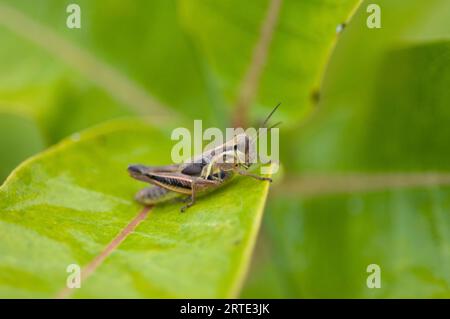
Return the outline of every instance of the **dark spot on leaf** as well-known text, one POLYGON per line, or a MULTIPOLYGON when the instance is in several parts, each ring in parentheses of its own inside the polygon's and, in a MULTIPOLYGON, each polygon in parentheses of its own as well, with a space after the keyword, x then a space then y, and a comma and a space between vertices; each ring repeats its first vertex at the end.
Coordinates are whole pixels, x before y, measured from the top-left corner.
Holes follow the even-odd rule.
POLYGON ((318 104, 320 100, 320 91, 318 89, 314 89, 311 93, 310 97, 313 104, 318 104))

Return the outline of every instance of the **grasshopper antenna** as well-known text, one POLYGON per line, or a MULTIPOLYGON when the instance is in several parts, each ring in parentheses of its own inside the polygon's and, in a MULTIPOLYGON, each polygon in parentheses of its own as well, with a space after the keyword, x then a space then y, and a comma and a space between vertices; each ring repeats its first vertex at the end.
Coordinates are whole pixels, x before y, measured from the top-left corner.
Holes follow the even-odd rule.
MULTIPOLYGON (((267 124, 267 123, 272 116, 279 107, 281 104, 282 103, 278 103, 268 116, 266 118, 263 123, 262 122, 261 128, 265 128, 267 124)), ((282 123, 281 121, 276 123, 275 124, 268 128, 268 132, 271 128, 273 128, 281 124, 282 123)), ((260 134, 259 136, 260 131, 258 130, 256 135, 255 138, 259 138, 260 134)))
MULTIPOLYGON (((266 132, 269 132, 271 129, 276 127, 280 125, 281 123, 282 125, 282 121, 280 121, 276 123, 269 127, 268 127, 266 132)), ((258 130, 256 136, 256 138, 259 138, 260 136, 260 130, 258 130)))
POLYGON ((262 127, 266 127, 266 125, 269 120, 275 112, 279 107, 281 104, 282 103, 278 103, 275 107, 266 118, 262 124, 262 127))
POLYGON ((280 121, 276 123, 269 127, 268 130, 272 129, 273 128, 277 127, 282 124, 282 121, 280 121))

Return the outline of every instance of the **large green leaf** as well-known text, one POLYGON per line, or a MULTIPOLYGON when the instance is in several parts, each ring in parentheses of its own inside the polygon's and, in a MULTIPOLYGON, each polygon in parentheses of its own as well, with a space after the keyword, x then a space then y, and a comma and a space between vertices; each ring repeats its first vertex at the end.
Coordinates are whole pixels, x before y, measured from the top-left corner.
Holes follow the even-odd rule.
POLYGON ((449 10, 449 1, 378 1, 382 11, 382 29, 370 29, 366 28, 366 7, 369 2, 365 2, 344 33, 331 61, 317 115, 297 134, 291 134, 289 158, 287 168, 291 175, 300 175, 279 190, 278 197, 270 199, 265 226, 268 251, 255 265, 244 296, 303 297, 423 297, 450 297, 450 262, 449 173, 448 149, 450 114, 448 108, 449 102, 450 72, 449 21, 441 16, 449 10), (366 286, 367 266, 373 263, 381 267, 382 289, 370 289, 366 286), (277 289, 264 289, 265 279, 270 277, 277 289))
POLYGON ((449 260, 450 220, 448 213, 450 206, 448 199, 450 192, 450 187, 429 186, 416 189, 404 189, 357 193, 351 195, 339 194, 293 200, 289 196, 270 201, 265 227, 272 240, 269 245, 271 252, 264 260, 266 264, 262 268, 254 267, 255 276, 251 276, 248 289, 244 295, 253 297, 348 298, 374 297, 383 298, 448 298, 450 294, 449 260), (367 274, 366 269, 369 264, 378 264, 381 268, 381 289, 369 289, 366 285, 367 274), (272 278, 273 285, 264 290, 267 278, 272 278))
MULTIPOLYGON (((161 107, 168 105, 180 112, 186 113, 192 116, 200 116, 211 123, 213 114, 206 94, 204 80, 198 63, 193 63, 196 57, 182 29, 177 24, 176 1, 133 1, 125 3, 121 1, 113 0, 105 2, 80 1, 76 3, 81 7, 82 29, 69 29, 66 25, 66 8, 68 4, 57 0, 50 0, 38 2, 28 0, 10 1, 2 0, 0 8, 0 35, 2 42, 8 49, 0 67, 6 70, 14 70, 13 83, 4 73, 1 81, 8 81, 2 88, 2 99, 21 100, 22 95, 34 88, 34 94, 41 98, 43 91, 48 98, 56 95, 57 99, 45 100, 56 108, 67 110, 65 99, 73 100, 74 95, 80 99, 72 112, 85 111, 82 107, 85 99, 91 103, 98 99, 101 104, 108 102, 113 104, 110 115, 107 110, 103 118, 114 116, 116 109, 156 114, 167 114, 161 107), (163 104, 152 105, 152 97, 163 104), (59 86, 60 82, 67 90, 61 90, 59 86), (113 33, 111 26, 117 26, 113 33)), ((35 102, 29 98, 27 102, 46 108, 50 106, 39 104, 43 97, 35 102)), ((83 128, 85 123, 79 123, 78 128, 83 128)), ((93 118, 91 123, 95 123, 92 113, 88 118, 93 118)), ((33 109, 38 106, 28 105, 33 109)), ((104 109, 97 113, 105 113, 104 109)))
MULTIPOLYGON (((284 115, 284 126, 287 127, 300 121, 304 115, 310 111, 313 104, 312 97, 319 88, 323 71, 337 36, 336 30, 339 25, 346 22, 359 0, 334 1, 336 0, 306 1, 286 0, 282 1, 278 20, 270 47, 267 60, 262 73, 260 86, 253 104, 256 113, 260 116, 267 113, 277 102, 282 102, 283 106, 279 112, 284 115)), ((251 61, 254 47, 260 35, 261 23, 267 15, 267 9, 272 1, 217 1, 181 0, 180 5, 181 21, 198 49, 216 76, 221 93, 230 106, 234 104, 251 61)))
MULTIPOLYGON (((5 50, 0 51, 0 110, 25 114, 34 119, 50 145, 79 130, 109 119, 138 113, 151 114, 157 124, 164 125, 169 118, 179 122, 180 117, 203 119, 205 125, 228 126, 231 112, 241 89, 244 76, 252 63, 252 52, 259 39, 270 1, 202 1, 146 0, 126 1, 112 0, 99 2, 83 0, 76 3, 81 7, 82 29, 68 29, 65 24, 67 3, 56 0, 37 1, 27 0, 0 0, 0 40, 5 50)), ((295 1, 287 0, 281 2, 281 9, 260 78, 256 84, 258 95, 252 105, 253 118, 262 118, 279 100, 284 104, 279 118, 284 118, 286 127, 293 124, 309 111, 312 105, 310 97, 319 85, 322 72, 337 35, 335 31, 337 25, 345 21, 358 0, 295 1)))
POLYGON ((134 193, 146 185, 130 178, 125 170, 130 162, 162 165, 170 162, 171 141, 168 134, 151 128, 145 123, 130 120, 112 123, 75 135, 27 161, 15 170, 0 189, 0 297, 53 297, 66 295, 66 269, 69 264, 79 264, 88 277, 82 281, 82 287, 72 292, 74 297, 230 297, 237 295, 244 276, 258 229, 269 183, 237 177, 224 187, 200 198, 186 213, 180 213, 181 203, 166 204, 151 209, 148 215, 97 268, 92 262, 105 255, 104 249, 137 216, 146 216, 140 206, 133 201, 134 193))

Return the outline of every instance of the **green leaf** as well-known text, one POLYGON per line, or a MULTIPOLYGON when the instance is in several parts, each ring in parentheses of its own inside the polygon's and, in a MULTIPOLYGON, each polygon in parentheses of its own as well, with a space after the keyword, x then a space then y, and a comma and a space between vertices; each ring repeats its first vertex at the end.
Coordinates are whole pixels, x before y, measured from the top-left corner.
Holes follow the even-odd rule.
POLYGON ((325 81, 321 102, 316 116, 297 134, 291 134, 289 159, 287 169, 293 178, 279 189, 277 198, 271 199, 264 225, 269 256, 255 261, 244 297, 272 296, 276 297, 427 298, 448 298, 450 294, 450 250, 449 185, 449 154, 448 149, 450 114, 449 109, 450 66, 449 21, 442 18, 442 12, 448 12, 449 3, 445 1, 409 1, 377 1, 382 9, 382 29, 368 29, 364 23, 368 15, 364 3, 344 33, 332 59, 325 81), (365 283, 369 274, 366 269, 369 264, 378 264, 381 268, 381 289, 369 289, 365 283), (272 278, 277 291, 259 289, 267 278, 272 278))
MULTIPOLYGON (((336 0, 308 1, 285 0, 281 2, 279 17, 270 46, 266 63, 263 68, 256 99, 253 104, 254 112, 259 118, 263 117, 280 101, 284 105, 279 111, 285 127, 295 125, 309 112, 314 104, 311 97, 319 89, 321 77, 337 36, 336 29, 341 23, 345 23, 359 2, 355 0, 335 1, 336 0)), ((267 14, 267 9, 272 1, 214 1, 182 0, 180 4, 181 21, 198 49, 213 71, 221 92, 230 106, 234 104, 252 58, 253 51, 261 32, 261 26, 267 14)))
MULTIPOLYGON (((82 29, 68 29, 65 23, 67 3, 55 0, 37 2, 28 0, 2 0, 0 7, 0 36, 5 47, 0 64, 0 98, 40 116, 50 126, 67 121, 71 126, 62 125, 51 135, 55 141, 71 133, 100 121, 137 111, 151 114, 168 115, 165 107, 191 118, 201 118, 209 124, 226 126, 230 105, 235 104, 245 74, 253 62, 252 52, 259 40, 270 1, 168 1, 164 0, 142 1, 128 1, 110 0, 107 5, 86 0, 78 0, 82 15, 82 29), (48 115, 53 109, 64 115, 66 111, 76 115, 74 119, 48 115), (88 109, 89 103, 98 103, 97 112, 88 109)), ((282 99, 286 117, 291 124, 307 112, 311 105, 310 96, 319 86, 322 73, 336 37, 336 27, 346 21, 359 0, 344 0, 299 1, 286 0, 281 2, 281 9, 263 67, 255 105, 257 115, 267 114, 268 109, 282 99)))
MULTIPOLYGON (((0 35, 2 42, 8 49, 3 55, 2 61, 9 61, 0 65, 0 69, 7 71, 14 70, 14 76, 0 77, 1 88, 0 96, 12 103, 18 104, 34 113, 38 112, 53 125, 58 119, 47 119, 47 113, 55 110, 78 115, 75 119, 66 118, 64 122, 70 122, 72 126, 64 131, 66 135, 100 121, 126 114, 148 114, 168 117, 178 113, 186 114, 190 117, 201 117, 209 124, 216 124, 220 119, 210 107, 211 102, 207 94, 204 69, 184 32, 178 23, 176 2, 163 0, 122 2, 116 0, 110 1, 106 4, 83 0, 76 3, 81 7, 82 29, 69 29, 66 25, 66 3, 55 0, 48 0, 37 3, 29 0, 2 1, 0 17, 0 35), (99 102, 94 111, 84 105, 99 102), (110 105, 105 110, 104 105, 110 105)), ((57 140, 65 136, 53 135, 57 140)))
POLYGON ((262 215, 269 184, 248 178, 237 177, 224 187, 199 198, 196 204, 184 213, 180 213, 181 203, 170 203, 153 208, 148 213, 133 200, 134 193, 146 185, 129 177, 125 169, 131 163, 144 163, 154 165, 169 164, 172 143, 166 133, 150 128, 147 124, 130 120, 110 123, 73 136, 20 165, 0 189, 0 297, 46 297, 66 296, 71 292, 75 298, 92 297, 163 297, 194 298, 233 297, 238 293, 248 264, 262 215), (71 264, 77 264, 82 267, 81 289, 69 290, 65 288, 68 274, 65 269, 71 264), (116 236, 124 233, 126 238, 120 245, 116 236), (129 223, 141 220, 134 230, 129 223))

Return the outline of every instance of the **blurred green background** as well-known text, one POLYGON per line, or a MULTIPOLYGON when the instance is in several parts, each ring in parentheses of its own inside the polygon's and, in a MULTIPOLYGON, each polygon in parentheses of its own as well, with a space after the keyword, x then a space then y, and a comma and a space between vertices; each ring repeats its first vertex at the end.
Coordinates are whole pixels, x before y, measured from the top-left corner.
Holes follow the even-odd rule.
MULTIPOLYGON (((385 0, 376 2, 381 8, 382 29, 369 29, 366 24, 368 2, 328 0, 284 0, 282 4, 256 95, 250 106, 251 123, 261 119, 278 102, 283 102, 276 119, 282 119, 281 143, 283 174, 272 188, 252 265, 241 296, 298 298, 309 297, 450 297, 450 201, 448 148, 450 116, 450 2, 446 0, 385 0), (366 266, 373 263, 380 265, 382 272, 382 289, 368 289, 366 266), (343 23, 347 25, 339 34, 335 30, 343 23)), ((100 1, 76 1, 82 9, 82 29, 66 28, 66 1, 0 0, 0 180, 4 180, 20 162, 76 132, 108 120, 121 117, 145 117, 169 132, 173 127, 191 124, 193 119, 204 119, 204 126, 230 127, 243 79, 252 61, 252 53, 271 1, 204 0, 100 1)))

